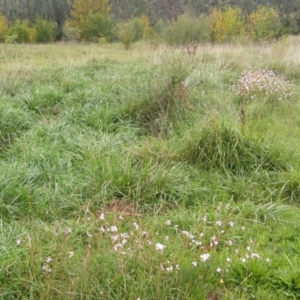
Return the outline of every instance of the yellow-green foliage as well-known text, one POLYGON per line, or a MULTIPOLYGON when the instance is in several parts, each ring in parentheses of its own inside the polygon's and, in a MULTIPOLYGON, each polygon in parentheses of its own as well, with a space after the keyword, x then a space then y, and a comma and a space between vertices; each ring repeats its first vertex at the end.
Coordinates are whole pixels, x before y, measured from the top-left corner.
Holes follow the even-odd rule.
POLYGON ((236 7, 231 7, 227 6, 223 11, 214 10, 212 11, 210 17, 214 22, 212 35, 212 39, 217 42, 230 42, 239 39, 244 33, 244 23, 242 17, 242 12, 240 8, 236 7))
POLYGON ((84 28, 85 23, 87 19, 90 14, 100 14, 104 16, 108 15, 110 11, 110 7, 108 4, 108 0, 74 0, 70 14, 72 18, 71 22, 70 20, 70 25, 76 28, 81 32, 84 28))
POLYGON ((35 36, 35 32, 31 27, 30 29, 29 21, 27 20, 23 20, 21 21, 17 19, 12 26, 9 27, 8 34, 8 40, 12 42, 12 41, 18 43, 27 43, 34 42, 35 36))
POLYGON ((146 38, 150 36, 151 34, 150 27, 149 23, 150 25, 149 17, 147 15, 143 14, 140 16, 140 20, 143 28, 143 38, 146 38))
POLYGON ((280 31, 282 26, 279 15, 274 9, 269 7, 259 6, 256 11, 252 12, 248 17, 247 28, 248 33, 253 40, 259 42, 274 40, 280 36, 280 31))
POLYGON ((4 42, 6 37, 7 31, 8 30, 7 23, 5 16, 3 16, 0 12, 0 42, 4 42))

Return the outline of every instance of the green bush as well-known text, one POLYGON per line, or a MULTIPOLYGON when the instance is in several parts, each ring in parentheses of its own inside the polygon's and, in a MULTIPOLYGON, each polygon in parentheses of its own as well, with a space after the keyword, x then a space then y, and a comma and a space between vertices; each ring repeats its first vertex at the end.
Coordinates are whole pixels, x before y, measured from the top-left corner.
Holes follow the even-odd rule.
POLYGON ((252 12, 248 17, 247 23, 247 27, 248 33, 253 40, 257 42, 261 42, 270 41, 279 38, 283 34, 281 21, 278 13, 272 8, 261 6, 259 6, 256 11, 252 12))
POLYGON ((139 18, 134 18, 134 19, 130 21, 133 23, 134 31, 135 31, 134 42, 141 40, 143 37, 144 30, 144 26, 141 19, 139 18))
POLYGON ((1 15, 1 12, 0 15, 0 42, 4 42, 5 40, 5 39, 7 32, 8 28, 7 25, 7 21, 5 17, 6 16, 1 15))
POLYGON ((136 36, 135 26, 133 22, 132 21, 128 21, 128 22, 119 23, 117 26, 117 37, 124 45, 126 50, 130 49, 131 45, 134 41, 136 36))
POLYGON ((232 42, 240 39, 244 34, 244 22, 242 16, 242 10, 237 7, 233 7, 227 6, 221 11, 215 11, 211 13, 211 19, 216 19, 213 25, 213 29, 212 36, 214 41, 219 42, 232 42))
POLYGON ((38 43, 46 43, 53 42, 55 37, 54 36, 54 32, 55 24, 52 22, 44 19, 38 18, 37 18, 34 25, 35 33, 35 41, 38 43))
POLYGON ((112 20, 110 16, 99 14, 90 14, 87 18, 83 25, 82 36, 82 38, 88 41, 91 41, 96 42, 101 38, 105 38, 106 40, 110 40, 113 34, 113 24, 112 20))
POLYGON ((207 16, 201 15, 198 17, 191 16, 187 14, 184 14, 179 16, 175 22, 171 22, 167 28, 163 31, 163 23, 157 23, 155 27, 158 32, 163 32, 164 41, 168 44, 175 45, 181 45, 193 43, 206 42, 210 40, 211 30, 208 20, 207 16))
POLYGON ((62 32, 62 40, 65 41, 69 41, 69 42, 73 41, 78 41, 80 38, 80 34, 79 30, 72 26, 71 26, 67 21, 63 27, 62 32))
POLYGON ((15 42, 18 43, 27 43, 32 42, 33 38, 31 32, 32 32, 29 25, 29 21, 27 20, 23 20, 21 21, 17 19, 9 29, 8 35, 11 36, 17 36, 15 42))

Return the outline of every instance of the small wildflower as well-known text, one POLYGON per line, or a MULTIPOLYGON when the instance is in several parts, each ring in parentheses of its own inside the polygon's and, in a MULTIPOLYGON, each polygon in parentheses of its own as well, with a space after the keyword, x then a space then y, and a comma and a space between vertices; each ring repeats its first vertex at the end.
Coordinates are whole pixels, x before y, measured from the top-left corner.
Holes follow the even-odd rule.
POLYGON ((242 225, 241 230, 245 230, 245 227, 243 226, 242 225))
POLYGON ((220 284, 224 284, 224 280, 222 278, 220 281, 220 284))
POLYGON ((172 225, 171 224, 171 220, 168 220, 164 223, 168 226, 172 225))
POLYGON ((230 263, 228 262, 231 262, 231 260, 232 259, 228 258, 227 257, 226 262, 230 263))
POLYGON ((221 269, 218 267, 216 271, 219 273, 221 273, 221 269))
POLYGON ((169 272, 173 271, 173 266, 170 266, 166 268, 166 271, 169 272))
POLYGON ((51 273, 52 269, 51 271, 51 267, 50 269, 48 265, 43 265, 42 267, 42 271, 43 271, 47 273, 51 273))
POLYGON ((92 236, 88 231, 87 234, 88 238, 91 238, 92 236))
POLYGON ((69 258, 72 258, 74 255, 74 251, 69 251, 69 256, 68 254, 69 258))
POLYGON ((266 258, 266 262, 269 263, 270 263, 270 259, 268 258, 266 258))
POLYGON ((21 239, 17 239, 16 243, 19 247, 21 245, 22 241, 21 239))
POLYGON ((220 221, 216 221, 215 224, 215 225, 220 227, 221 225, 222 227, 222 221, 218 220, 220 221))
POLYGON ((105 229, 102 225, 99 229, 100 233, 104 233, 105 231, 105 229))
POLYGON ((192 265, 195 267, 197 267, 197 262, 195 260, 193 263, 192 261, 192 265))
POLYGON ((104 218, 104 213, 101 213, 99 216, 100 221, 101 220, 104 220, 105 216, 104 218))
POLYGON ((114 225, 112 226, 108 229, 108 231, 114 233, 112 232, 117 232, 118 230, 117 226, 114 225))
POLYGON ((71 233, 72 231, 73 230, 69 227, 68 226, 65 230, 65 234, 67 235, 71 233))
POLYGON ((119 220, 123 220, 124 219, 122 215, 121 214, 118 218, 119 220))
POLYGON ((210 255, 211 254, 206 253, 201 255, 200 254, 200 259, 203 263, 204 262, 209 259, 210 255))
POLYGON ((241 258, 241 260, 244 264, 246 262, 246 258, 241 258))
POLYGON ((163 245, 159 243, 156 243, 155 245, 155 249, 158 251, 163 251, 163 250, 166 246, 163 245))
POLYGON ((139 229, 139 225, 135 222, 132 224, 135 229, 138 230, 139 229))
POLYGON ((229 221, 228 224, 231 228, 232 227, 234 226, 234 223, 231 221, 229 221))
POLYGON ((227 240, 226 243, 227 245, 232 246, 233 244, 234 243, 230 240, 227 240))
POLYGON ((52 260, 53 259, 49 256, 48 256, 45 261, 47 262, 45 263, 50 263, 52 260))

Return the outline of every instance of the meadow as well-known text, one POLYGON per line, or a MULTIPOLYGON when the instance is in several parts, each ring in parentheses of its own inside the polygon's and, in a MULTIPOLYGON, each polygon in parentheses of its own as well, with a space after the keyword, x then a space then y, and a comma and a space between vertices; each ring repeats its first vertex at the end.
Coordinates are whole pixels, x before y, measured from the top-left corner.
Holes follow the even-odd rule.
POLYGON ((197 300, 240 299, 300 299, 300 240, 299 235, 300 163, 300 70, 299 37, 291 37, 272 44, 256 45, 192 45, 180 48, 136 43, 128 52, 119 44, 78 44, 24 45, 0 44, 0 299, 193 299, 197 300))

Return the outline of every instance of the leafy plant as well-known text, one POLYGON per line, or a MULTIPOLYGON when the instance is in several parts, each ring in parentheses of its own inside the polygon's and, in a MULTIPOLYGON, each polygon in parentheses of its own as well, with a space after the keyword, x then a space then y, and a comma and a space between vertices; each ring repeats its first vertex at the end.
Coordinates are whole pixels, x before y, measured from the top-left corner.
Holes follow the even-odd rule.
POLYGON ((52 22, 44 19, 38 18, 37 18, 34 24, 35 34, 35 41, 38 43, 50 43, 54 41, 55 35, 54 37, 54 32, 55 24, 52 22))
POLYGON ((29 25, 29 21, 28 20, 24 20, 20 21, 21 20, 17 20, 9 27, 8 34, 10 36, 16 36, 16 37, 15 41, 18 43, 27 43, 31 42, 33 38, 31 29, 29 25))
POLYGON ((214 41, 219 42, 231 42, 239 40, 243 36, 244 32, 244 23, 242 17, 242 11, 240 8, 227 6, 220 12, 213 12, 211 18, 213 19, 215 18, 213 26, 213 30, 212 35, 214 41), (215 17, 212 16, 215 14, 215 17))
POLYGON ((8 29, 7 21, 5 17, 6 16, 3 16, 0 12, 0 42, 4 42, 5 41, 8 29))
POLYGON ((254 41, 258 42, 262 42, 271 41, 280 37, 281 30, 282 26, 280 18, 278 13, 272 7, 259 6, 256 10, 249 15, 247 19, 247 31, 250 36, 254 41))
POLYGON ((105 38, 107 41, 110 40, 113 34, 113 23, 110 17, 111 16, 99 14, 90 14, 87 18, 85 22, 83 23, 82 34, 82 38, 88 41, 92 41, 97 42, 101 38, 105 38))

